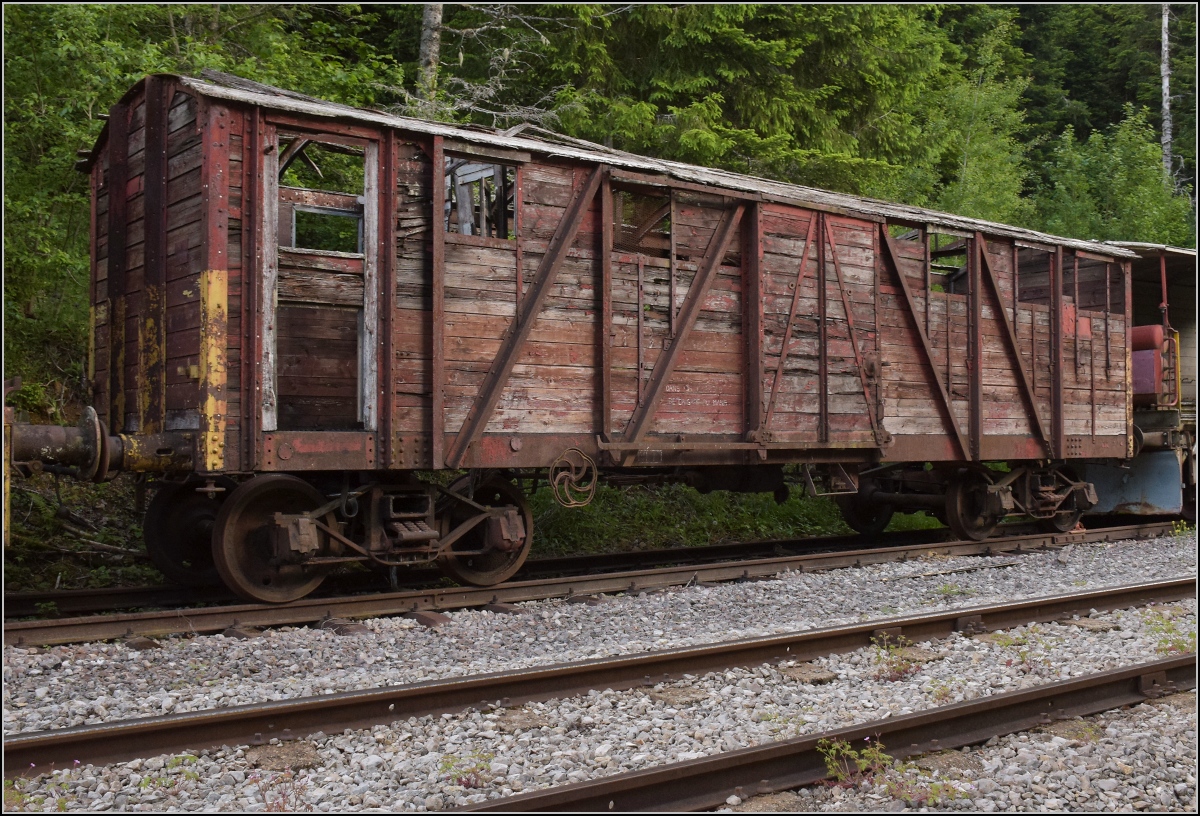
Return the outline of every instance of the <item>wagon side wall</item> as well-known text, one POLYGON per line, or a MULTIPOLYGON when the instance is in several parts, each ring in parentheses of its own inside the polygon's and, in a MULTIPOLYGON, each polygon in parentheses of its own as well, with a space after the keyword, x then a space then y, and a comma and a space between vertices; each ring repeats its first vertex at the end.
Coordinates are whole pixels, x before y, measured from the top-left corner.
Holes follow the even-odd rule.
MULTIPOLYGON (((443 162, 463 146, 401 130, 357 131, 381 146, 378 364, 378 466, 399 469, 455 467, 545 467, 571 446, 606 463, 636 466, 851 461, 953 461, 1126 455, 1130 417, 1126 332, 1130 297, 1102 306, 1095 293, 1107 274, 1115 291, 1128 282, 1127 265, 1045 247, 1045 270, 1022 264, 1022 247, 979 234, 961 234, 961 271, 954 286, 935 285, 928 224, 904 234, 876 214, 844 213, 616 173, 583 162, 535 155, 492 157, 516 172, 510 235, 485 237, 450 230, 443 162), (664 202, 668 226, 647 240, 628 209, 635 197, 664 202)), ((277 202, 264 202, 264 110, 192 96, 167 78, 153 78, 113 109, 108 143, 93 166, 92 374, 95 397, 113 428, 129 433, 194 432, 199 472, 251 471, 263 467, 262 394, 273 373, 261 370, 265 327, 262 267, 264 216, 277 202)), ((314 132, 337 125, 313 121, 314 132)))

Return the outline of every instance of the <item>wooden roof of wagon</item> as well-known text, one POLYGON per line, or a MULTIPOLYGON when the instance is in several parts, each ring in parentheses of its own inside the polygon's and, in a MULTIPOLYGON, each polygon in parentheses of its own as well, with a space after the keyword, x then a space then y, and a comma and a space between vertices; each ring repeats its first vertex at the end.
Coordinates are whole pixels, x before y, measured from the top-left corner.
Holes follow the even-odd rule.
MULTIPOLYGON (((1013 226, 864 197, 844 194, 721 170, 643 156, 537 129, 545 138, 533 137, 519 128, 503 131, 435 122, 331 102, 207 69, 201 78, 167 75, 198 96, 314 117, 343 120, 439 136, 487 150, 524 151, 533 154, 607 165, 617 171, 625 170, 644 175, 651 175, 712 189, 713 194, 735 194, 746 199, 780 202, 878 220, 885 219, 911 225, 922 225, 963 233, 981 232, 990 236, 1007 238, 1041 248, 1056 246, 1118 258, 1139 258, 1132 249, 1107 243, 1066 238, 1013 226)), ((80 166, 87 170, 107 137, 107 125, 100 135, 90 158, 80 166)), ((127 92, 125 100, 136 97, 144 80, 127 92)))

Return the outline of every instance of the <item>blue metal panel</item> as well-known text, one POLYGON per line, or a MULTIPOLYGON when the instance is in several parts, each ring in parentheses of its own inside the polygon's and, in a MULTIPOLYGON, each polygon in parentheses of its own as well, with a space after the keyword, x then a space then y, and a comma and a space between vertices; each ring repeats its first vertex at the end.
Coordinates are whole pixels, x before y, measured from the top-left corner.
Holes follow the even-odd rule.
POLYGON ((1183 503, 1182 471, 1178 452, 1173 450, 1160 450, 1142 453, 1127 464, 1127 468, 1094 463, 1084 465, 1084 480, 1094 483, 1100 502, 1088 512, 1089 514, 1118 513, 1142 515, 1175 514, 1181 512, 1183 503))

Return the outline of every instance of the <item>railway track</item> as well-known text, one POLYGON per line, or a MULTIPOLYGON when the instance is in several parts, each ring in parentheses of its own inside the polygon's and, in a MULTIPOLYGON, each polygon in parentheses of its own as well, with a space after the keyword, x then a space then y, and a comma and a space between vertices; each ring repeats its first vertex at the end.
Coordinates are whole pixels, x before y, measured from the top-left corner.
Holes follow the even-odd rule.
MULTIPOLYGON (((537 580, 557 576, 587 575, 686 564, 695 564, 786 555, 794 555, 862 548, 863 539, 858 534, 777 540, 766 540, 695 547, 682 547, 654 550, 530 559, 512 580, 537 580)), ((235 603, 239 600, 224 588, 196 588, 169 586, 157 586, 8 593, 4 597, 5 618, 46 617, 42 610, 52 603, 57 614, 95 614, 153 607, 173 608, 214 603, 235 603)), ((389 591, 388 579, 380 572, 357 572, 350 575, 333 575, 312 598, 389 591)), ((935 543, 944 540, 950 532, 944 528, 926 530, 902 531, 879 535, 882 547, 935 543)), ((441 572, 435 568, 411 568, 403 576, 404 587, 410 589, 434 586, 443 579, 441 572)), ((1030 533, 1032 525, 1011 525, 1008 534, 1030 533)))
POLYGON ((767 794, 818 782, 829 775, 818 746, 837 739, 855 745, 868 738, 899 749, 889 749, 893 758, 904 759, 930 751, 954 749, 1059 720, 1087 716, 1196 686, 1196 655, 1192 654, 1130 666, 893 718, 882 719, 842 729, 633 772, 496 799, 458 809, 466 811, 539 812, 588 812, 695 811, 720 807, 729 795, 767 794))
POLYGON ((590 596, 608 593, 645 591, 697 582, 715 582, 764 578, 789 570, 817 571, 916 558, 926 555, 993 555, 1053 548, 1078 543, 1154 537, 1172 532, 1170 522, 1151 523, 1056 534, 1016 535, 981 542, 967 541, 901 545, 877 549, 836 550, 814 553, 622 571, 595 575, 579 574, 540 580, 511 581, 495 587, 434 588, 341 597, 309 598, 281 605, 245 604, 28 621, 5 622, 4 645, 38 646, 142 636, 149 637, 181 633, 212 633, 237 628, 308 624, 330 619, 361 618, 477 607, 504 610, 502 605, 522 601, 590 596))
MULTIPOLYGON (((862 535, 850 535, 764 540, 694 547, 682 547, 641 551, 529 559, 513 580, 537 580, 557 576, 587 575, 678 565, 805 554, 862 548, 862 535)), ((122 587, 36 592, 11 592, 4 595, 4 616, 9 619, 109 613, 135 609, 170 608, 237 602, 237 598, 223 588, 202 588, 163 585, 143 587, 122 587)), ((359 594, 392 590, 385 575, 379 572, 357 572, 350 575, 332 575, 313 597, 359 594)), ((884 533, 876 537, 882 547, 937 543, 951 535, 947 528, 884 533)), ((437 568, 412 568, 403 575, 404 587, 410 589, 434 586, 443 579, 437 568)), ((992 539, 1035 533, 1035 524, 1013 523, 998 527, 992 539)))
MULTIPOLYGON (((32 765, 68 767, 75 761, 99 765, 153 755, 301 737, 319 730, 327 732, 365 728, 415 716, 445 713, 492 704, 507 707, 531 701, 585 694, 592 689, 628 689, 734 667, 790 660, 802 660, 864 648, 884 635, 916 642, 947 637, 956 632, 976 633, 1104 611, 1181 600, 1196 595, 1195 576, 944 612, 897 617, 785 635, 662 651, 631 657, 594 660, 365 691, 350 692, 15 735, 4 739, 6 767, 15 773, 32 765)), ((978 723, 977 708, 986 713, 1001 698, 1014 697, 1022 717, 1077 710, 1054 697, 1021 692, 950 707, 965 712, 960 722, 978 723)), ((1185 686, 1194 673, 1195 656, 1125 671, 1115 682, 1185 686)), ((892 737, 888 744, 921 744, 935 738, 948 744, 938 732, 923 736, 928 713, 888 721, 889 729, 906 722, 903 740, 892 737)), ((557 799, 539 800, 514 797, 515 809, 598 809, 592 792, 578 803, 557 799)), ((736 768, 766 766, 737 764, 751 752, 737 751, 670 768, 703 768, 724 756, 736 768)), ((793 787, 792 776, 755 770, 754 781, 765 778, 793 787)), ((620 799, 619 811, 652 807, 643 800, 620 799)), ((634 789, 601 787, 603 797, 634 789)), ((977 728, 965 732, 968 742, 979 741, 977 728)), ((778 745, 763 755, 773 762, 778 745)), ((580 786, 616 784, 612 779, 580 786)), ((662 769, 641 774, 672 773, 662 769)))

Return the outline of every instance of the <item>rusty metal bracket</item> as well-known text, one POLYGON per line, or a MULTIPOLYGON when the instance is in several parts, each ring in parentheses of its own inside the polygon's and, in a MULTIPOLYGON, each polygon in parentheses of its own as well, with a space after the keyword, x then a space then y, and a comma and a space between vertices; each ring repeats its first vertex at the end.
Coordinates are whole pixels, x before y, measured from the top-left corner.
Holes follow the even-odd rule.
POLYGON ((956 619, 955 626, 955 630, 967 635, 983 633, 987 631, 981 615, 968 615, 956 619))
POLYGON ((1175 683, 1168 681, 1166 671, 1156 671, 1139 676, 1138 685, 1139 692, 1149 699, 1154 699, 1177 691, 1175 683))

